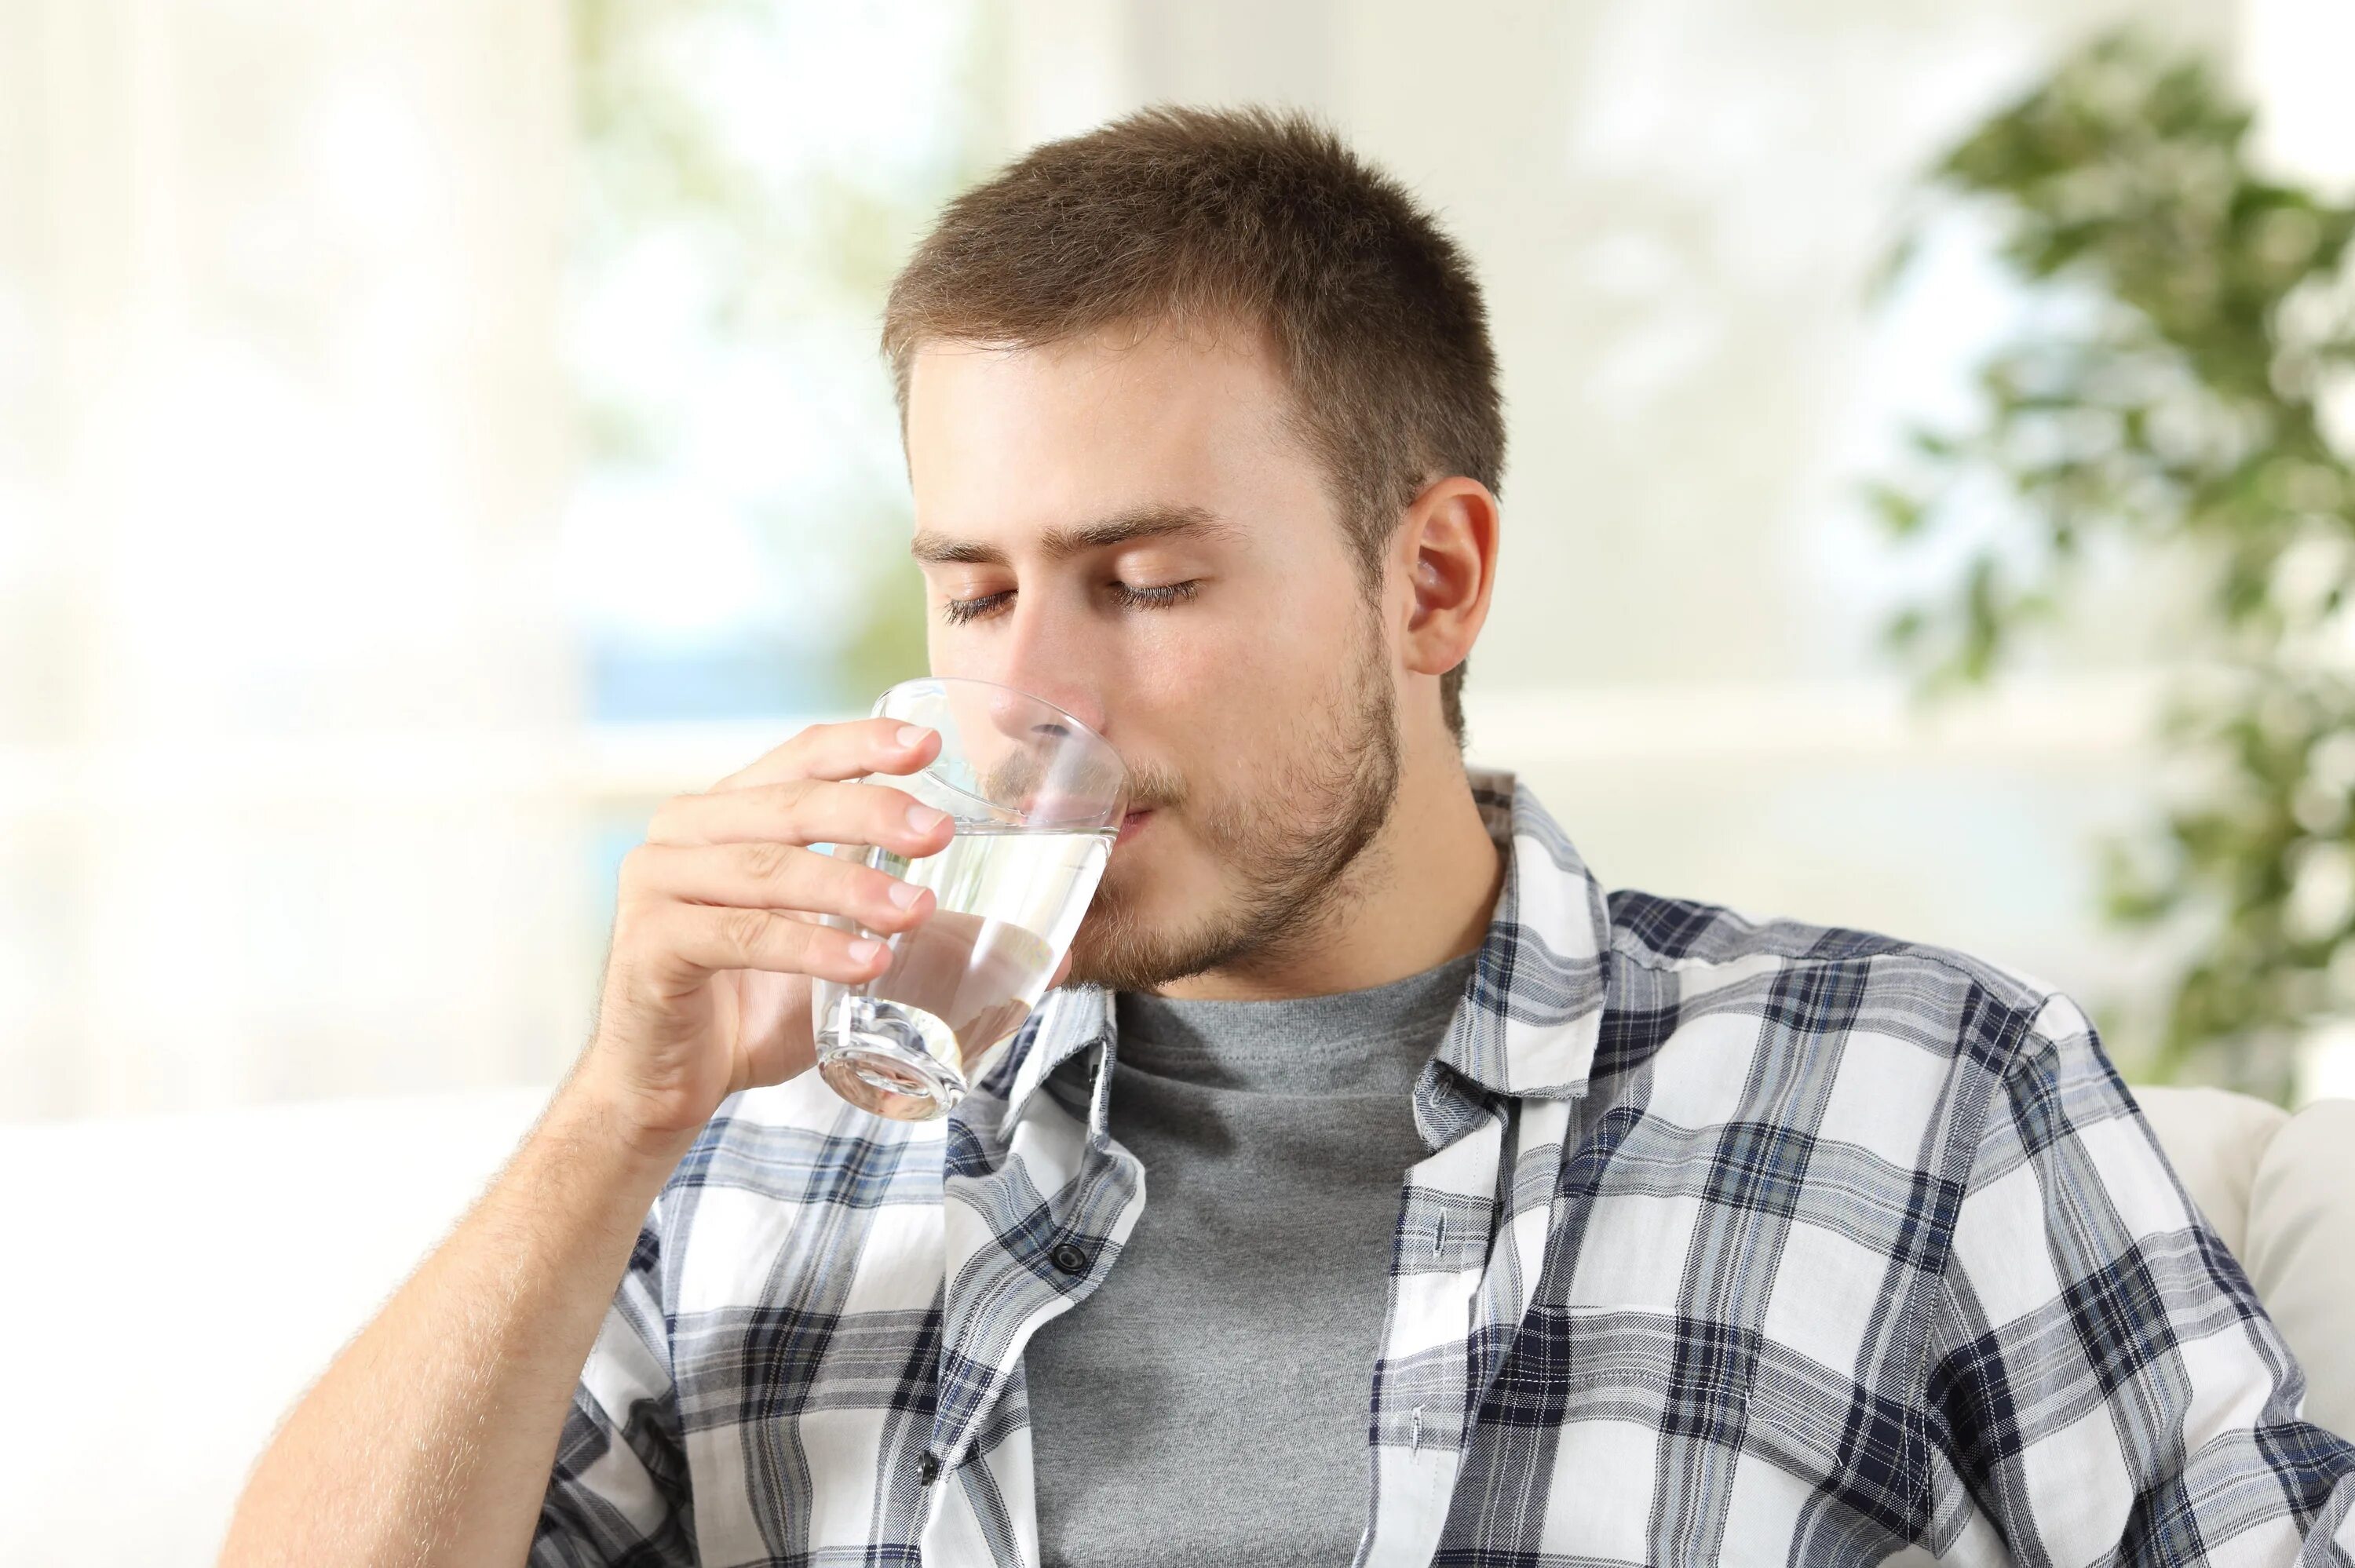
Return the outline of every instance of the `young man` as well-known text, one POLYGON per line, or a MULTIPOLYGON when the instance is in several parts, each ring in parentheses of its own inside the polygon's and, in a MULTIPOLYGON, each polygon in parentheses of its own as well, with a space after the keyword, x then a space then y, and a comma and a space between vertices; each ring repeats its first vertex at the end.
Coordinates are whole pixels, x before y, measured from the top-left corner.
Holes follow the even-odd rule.
POLYGON ((894 288, 884 333, 904 418, 935 668, 1038 692, 1099 728, 1132 768, 1136 801, 1064 973, 994 1077, 943 1124, 881 1123, 843 1105, 810 1075, 809 976, 868 977, 880 966, 813 912, 900 932, 930 916, 931 896, 805 847, 831 840, 938 851, 944 824, 866 774, 920 768, 938 738, 879 721, 814 726, 707 793, 669 801, 624 865, 600 1027, 574 1074, 482 1203, 307 1396, 261 1463, 231 1536, 230 1562, 712 1564, 1323 1563, 2348 1563, 2355 1542, 2355 1449, 2297 1418, 2303 1382, 2238 1267, 2188 1203, 2077 1005, 1966 953, 1600 886, 1538 800, 1506 773, 1465 769, 1457 691, 1497 572, 1503 427, 1482 302, 1462 257, 1403 192, 1311 123, 1255 114, 1159 111, 1039 149, 953 205, 894 288))

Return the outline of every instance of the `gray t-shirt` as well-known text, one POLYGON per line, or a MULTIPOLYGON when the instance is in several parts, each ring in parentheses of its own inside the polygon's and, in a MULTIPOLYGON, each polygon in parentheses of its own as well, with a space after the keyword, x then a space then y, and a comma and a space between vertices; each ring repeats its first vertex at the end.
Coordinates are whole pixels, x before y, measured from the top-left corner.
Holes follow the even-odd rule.
POLYGON ((1476 962, 1476 952, 1387 985, 1337 995, 1270 1001, 1188 1001, 1120 992, 1109 1131, 1144 1163, 1147 1202, 1126 1247, 1095 1294, 1039 1330, 1025 1352, 1045 1568, 1169 1568, 1195 1564, 1347 1564, 1361 1536, 1369 1500, 1370 1375, 1383 1330, 1390 1255, 1406 1170, 1428 1156, 1412 1121, 1412 1087, 1443 1037, 1476 962))

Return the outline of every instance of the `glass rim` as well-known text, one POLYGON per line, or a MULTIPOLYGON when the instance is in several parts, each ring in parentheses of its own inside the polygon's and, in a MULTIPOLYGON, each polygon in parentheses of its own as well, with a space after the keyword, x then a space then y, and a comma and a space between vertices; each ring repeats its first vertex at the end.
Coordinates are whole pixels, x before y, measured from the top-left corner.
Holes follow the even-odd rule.
POLYGON ((987 688, 1007 693, 1031 702, 1061 718, 1088 740, 1112 752, 1115 761, 1120 760, 1118 752, 1100 732, 1050 701, 1026 690, 976 677, 928 675, 897 682, 878 697, 872 711, 873 716, 880 716, 884 705, 892 694, 907 688, 931 684, 960 684, 987 688))
MULTIPOLYGON (((895 693, 928 686, 960 685, 999 691, 1022 699, 1060 719, 1087 742, 1101 749, 1120 771, 1124 810, 1129 784, 1129 770, 1119 752, 1099 731, 1052 702, 1031 692, 979 677, 928 674, 894 683, 875 699, 870 716, 880 716, 895 693)), ((943 758, 937 757, 918 771, 932 777, 940 785, 994 810, 1010 810, 1001 803, 977 796, 932 771, 943 758)), ((1101 821, 1101 813, 1092 813, 1071 821, 1101 821)), ((1057 825, 1054 819, 1044 825, 1057 825)))

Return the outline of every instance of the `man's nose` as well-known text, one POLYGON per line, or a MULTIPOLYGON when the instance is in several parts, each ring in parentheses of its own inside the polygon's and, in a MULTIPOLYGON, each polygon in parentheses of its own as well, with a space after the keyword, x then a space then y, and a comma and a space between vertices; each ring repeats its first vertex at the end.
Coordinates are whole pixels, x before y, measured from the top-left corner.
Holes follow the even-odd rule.
MULTIPOLYGON (((1031 694, 1102 736, 1106 716, 1103 700, 1090 672, 1092 662, 1082 630, 1051 614, 1050 605, 1017 606, 1014 621, 998 645, 995 670, 974 672, 1013 690, 1031 694)), ((1002 701, 995 716, 1003 733, 1030 735, 1035 726, 1047 723, 1065 731, 1070 727, 1018 702, 1002 701)))
POLYGON ((1001 761, 1003 798, 1040 820, 1070 821, 1115 819, 1124 803, 1128 787, 1124 766, 1111 747, 1092 740, 1076 746, 1062 743, 1087 738, 1075 729, 1074 721, 1098 738, 1102 736, 1102 704, 1092 692, 1073 689, 1070 681, 1037 682, 1020 686, 1003 681, 988 689, 988 724, 1010 744, 1001 761))
POLYGON ((1061 720, 1065 715, 1100 736, 1103 730, 1103 705, 1099 695, 1067 680, 1029 679, 1018 673, 996 678, 1003 690, 991 694, 990 716, 995 728, 1009 737, 1020 739, 1060 738, 1071 733, 1071 726, 1061 720), (1040 702, 1058 711, 1050 713, 1039 705, 1040 702), (1025 695, 1038 699, 1038 703, 1024 700, 1025 695))

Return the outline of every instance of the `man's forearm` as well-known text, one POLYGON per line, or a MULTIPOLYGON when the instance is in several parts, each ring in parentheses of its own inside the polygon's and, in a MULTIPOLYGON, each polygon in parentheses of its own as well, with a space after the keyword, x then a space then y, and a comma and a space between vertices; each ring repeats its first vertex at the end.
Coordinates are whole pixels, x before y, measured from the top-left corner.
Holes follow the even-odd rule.
POLYGON ((649 1206, 692 1138, 647 1146, 631 1139, 592 1097, 568 1086, 474 1208, 300 1402, 261 1459, 238 1508, 222 1559, 224 1568, 299 1563, 310 1567, 523 1563, 572 1393, 649 1206))

